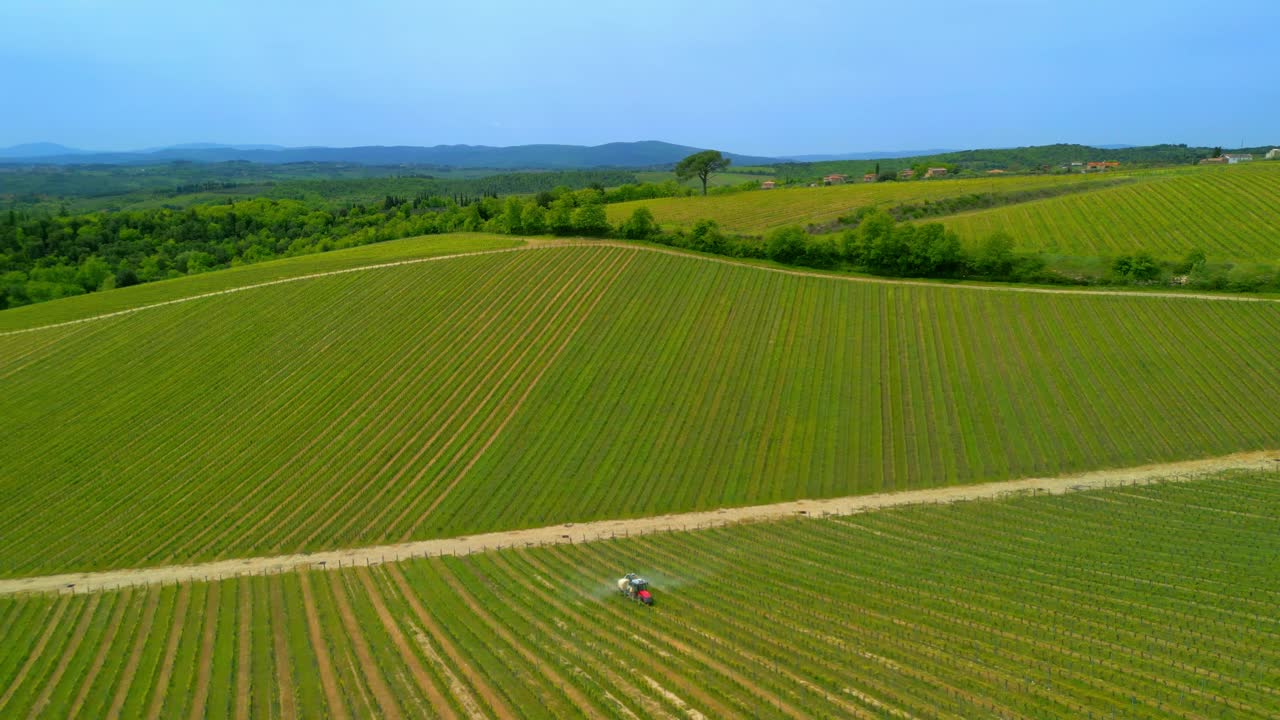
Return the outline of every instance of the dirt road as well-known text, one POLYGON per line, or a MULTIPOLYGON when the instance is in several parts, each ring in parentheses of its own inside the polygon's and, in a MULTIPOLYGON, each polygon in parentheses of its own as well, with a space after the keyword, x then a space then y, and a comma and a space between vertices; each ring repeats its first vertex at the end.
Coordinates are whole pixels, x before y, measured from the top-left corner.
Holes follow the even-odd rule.
POLYGON ((1136 484, 1155 480, 1176 481, 1230 469, 1266 469, 1280 471, 1280 450, 1268 450, 1173 463, 1088 472, 1080 474, 827 499, 794 501, 772 504, 641 518, 572 523, 547 527, 313 553, 226 560, 197 564, 64 574, 0 580, 0 595, 28 592, 86 592, 111 588, 280 572, 301 567, 328 569, 373 564, 416 556, 469 554, 513 547, 589 541, 622 536, 691 529, 796 516, 820 517, 826 514, 848 514, 912 504, 937 503, 996 498, 1010 493, 1035 492, 1056 494, 1120 484, 1136 484))

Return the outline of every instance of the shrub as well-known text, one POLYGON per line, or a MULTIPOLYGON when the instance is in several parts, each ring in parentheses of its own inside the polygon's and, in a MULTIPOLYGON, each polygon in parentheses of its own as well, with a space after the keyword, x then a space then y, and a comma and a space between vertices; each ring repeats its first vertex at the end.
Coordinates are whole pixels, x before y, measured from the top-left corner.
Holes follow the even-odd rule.
POLYGON ((801 227, 790 226, 777 229, 769 233, 766 237, 766 249, 767 257, 773 261, 785 264, 793 264, 806 253, 807 246, 807 235, 801 227))
POLYGON ((608 235, 612 229, 608 221, 604 207, 600 204, 589 204, 578 208, 573 214, 573 226, 579 234, 596 237, 603 237, 608 235))
POLYGON ((648 239, 658 231, 652 212, 646 207, 640 206, 632 214, 619 228, 619 234, 626 239, 641 240, 648 239))

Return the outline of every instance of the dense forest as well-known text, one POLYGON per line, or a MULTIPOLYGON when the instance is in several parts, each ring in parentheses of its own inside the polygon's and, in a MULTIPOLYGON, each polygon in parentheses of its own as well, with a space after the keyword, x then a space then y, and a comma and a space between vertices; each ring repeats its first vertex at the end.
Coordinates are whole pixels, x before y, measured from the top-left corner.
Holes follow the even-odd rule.
POLYGON ((669 191, 679 186, 626 186, 607 192, 602 188, 575 190, 565 187, 542 191, 526 198, 458 194, 450 196, 422 194, 412 198, 387 194, 380 202, 332 208, 299 200, 261 198, 179 209, 161 208, 135 211, 51 214, 11 209, 0 214, 0 308, 9 307, 276 258, 323 251, 424 234, 467 231, 601 236, 610 232, 603 205, 609 196, 633 198, 636 193, 669 191))
POLYGON ((264 165, 242 162, 207 164, 179 162, 152 166, 0 166, 0 209, 84 212, 96 210, 128 210, 167 207, 171 209, 252 198, 295 199, 335 209, 345 205, 374 202, 386 196, 480 196, 536 193, 557 188, 613 187, 637 182, 635 173, 627 170, 577 170, 530 172, 459 171, 446 168, 361 166, 332 163, 303 163, 288 165, 264 165))

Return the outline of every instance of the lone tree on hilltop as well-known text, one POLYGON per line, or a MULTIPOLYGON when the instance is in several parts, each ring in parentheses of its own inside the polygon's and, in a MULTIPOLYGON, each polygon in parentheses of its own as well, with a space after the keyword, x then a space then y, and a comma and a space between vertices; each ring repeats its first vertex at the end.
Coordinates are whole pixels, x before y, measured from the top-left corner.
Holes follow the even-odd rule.
POLYGON ((731 160, 724 157, 720 151, 706 150, 689 156, 680 161, 675 168, 675 173, 678 179, 684 181, 696 177, 702 182, 703 195, 707 195, 707 186, 709 178, 722 171, 730 165, 731 160))

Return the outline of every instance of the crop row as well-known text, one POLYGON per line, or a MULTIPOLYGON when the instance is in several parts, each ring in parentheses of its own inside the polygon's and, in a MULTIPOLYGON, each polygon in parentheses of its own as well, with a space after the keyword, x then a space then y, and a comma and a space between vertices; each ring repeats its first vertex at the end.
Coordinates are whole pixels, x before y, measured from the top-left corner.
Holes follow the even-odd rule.
POLYGON ((913 508, 447 558, 60 597, 40 596, 0 599, 0 712, 6 717, 614 717, 1038 717, 1206 718, 1275 716, 1280 710, 1280 582, 1269 566, 1280 547, 1272 518, 1280 506, 1280 477, 1257 472, 1179 483, 913 508), (659 604, 650 611, 618 597, 610 581, 630 569, 651 579, 659 604))
POLYGON ((636 249, 568 247, 471 257, 280 285, 5 339, 0 366, 0 574, 13 575, 303 551, 588 520, 1065 473, 1262 448, 1275 444, 1271 399, 1280 395, 1280 373, 1272 348, 1280 331, 1280 312, 1268 304, 1134 297, 1052 295, 868 283, 795 276, 636 249))
POLYGON ((1093 468, 1123 466, 1273 446, 1276 440, 1266 399, 1280 390, 1280 366, 1267 350, 1280 335, 1280 312, 1268 305, 1118 297, 1046 295, 855 283, 788 276, 664 255, 636 261, 509 426, 477 464, 473 480, 439 506, 435 523, 447 535, 622 515, 644 515, 1005 479, 1056 475, 1093 468))
MULTIPOLYGON (((172 328, 159 334, 129 332, 134 317, 94 324, 119 323, 125 328, 87 349, 94 356, 119 354, 128 346, 139 375, 104 379, 102 386, 118 390, 110 405, 122 411, 86 429, 80 407, 62 433, 25 447, 26 462, 11 466, 16 478, 55 474, 60 478, 56 500, 13 482, 4 489, 17 518, 42 506, 69 514, 44 520, 44 533, 64 534, 67 542, 28 551, 42 563, 73 561, 82 552, 154 562, 176 557, 200 557, 240 536, 258 537, 258 547, 308 547, 321 531, 357 542, 370 525, 380 528, 378 536, 413 527, 423 511, 448 494, 568 339, 634 252, 539 252, 532 262, 514 264, 508 255, 468 259, 441 269, 399 268, 376 279, 343 275, 326 284, 323 295, 300 300, 295 285, 264 289, 264 303, 221 314, 189 333, 186 318, 208 314, 201 301, 149 312, 146 319, 172 328), (192 378, 192 368, 148 360, 173 353, 174 345, 202 350, 201 375, 181 403, 171 401, 192 378), (104 445, 99 461, 67 468, 58 460, 83 448, 88 434, 104 445), (359 322, 375 308, 396 320, 397 330, 359 322), (139 405, 155 394, 171 398, 146 412, 139 405), (116 493, 104 493, 90 478, 112 478, 116 493), (419 273, 441 283, 434 292, 417 286, 419 273), (272 366, 266 376, 245 370, 251 360, 272 366), (264 307, 280 308, 269 318, 256 317, 264 307), (86 533, 99 539, 90 550, 83 541, 86 533), (493 272, 505 264, 515 272, 493 272)), ((16 418, 38 418, 59 402, 37 390, 13 405, 16 418)), ((38 539, 40 524, 18 521, 2 542, 14 550, 38 539)), ((82 355, 64 344, 47 350, 71 376, 85 372, 82 355)), ((22 373, 13 385, 68 382, 68 374, 22 373)), ((13 448, 24 447, 25 433, 44 433, 38 422, 20 429, 13 448)))
POLYGON ((796 188, 745 192, 723 195, 655 199, 612 204, 607 207, 608 220, 615 224, 623 222, 639 207, 648 207, 659 224, 667 226, 687 226, 704 219, 714 220, 730 232, 759 233, 784 225, 828 222, 862 207, 887 206, 980 193, 1006 193, 1102 179, 1101 175, 1084 178, 1078 175, 1044 175, 994 178, 925 181, 905 183, 890 182, 869 184, 857 183, 815 188, 796 188))
POLYGON ((965 214, 946 219, 945 223, 965 238, 978 239, 998 230, 1010 233, 1019 248, 1068 255, 1098 256, 1146 251, 1158 256, 1179 258, 1198 248, 1212 260, 1275 262, 1280 255, 1280 168, 1273 163, 1249 167, 1206 168, 1195 172, 1173 174, 1145 182, 965 214))

